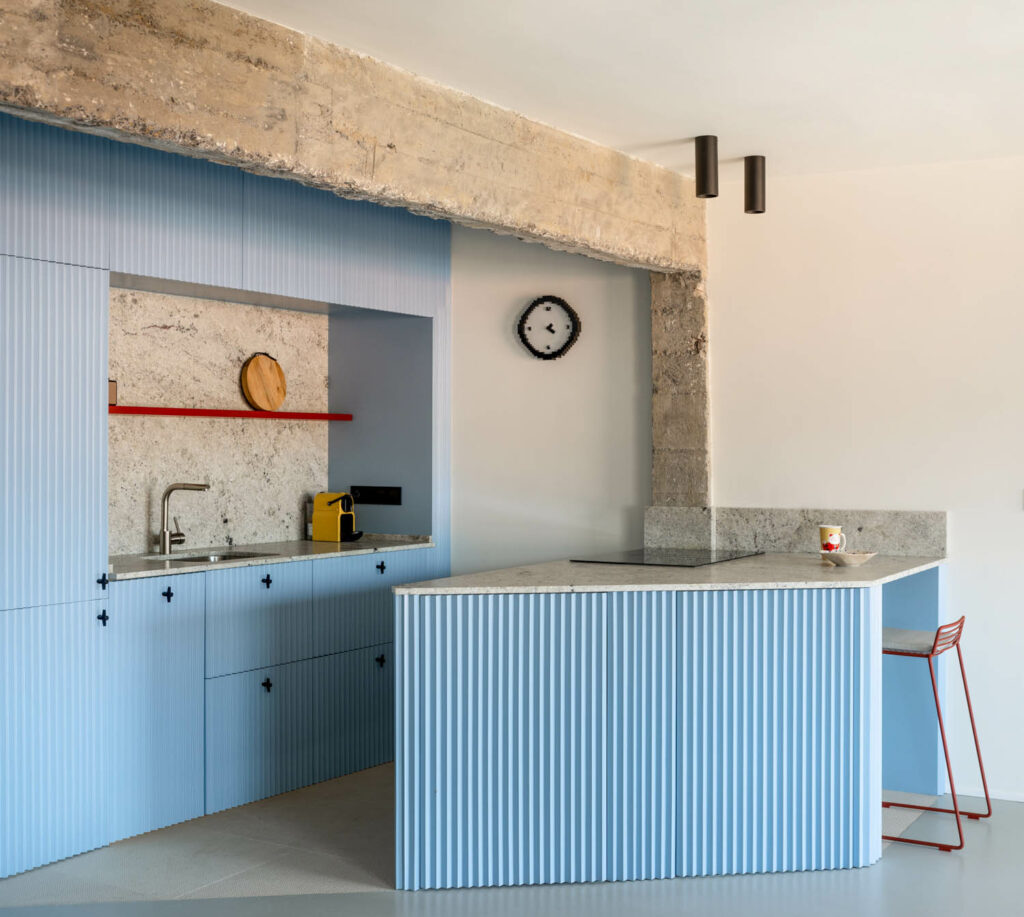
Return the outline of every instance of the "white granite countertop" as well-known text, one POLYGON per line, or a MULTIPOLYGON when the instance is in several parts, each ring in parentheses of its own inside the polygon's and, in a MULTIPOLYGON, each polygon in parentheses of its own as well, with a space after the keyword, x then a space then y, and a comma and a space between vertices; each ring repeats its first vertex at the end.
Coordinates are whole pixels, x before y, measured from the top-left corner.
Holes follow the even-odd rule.
POLYGON ((876 556, 860 567, 841 567, 826 565, 817 554, 764 554, 698 567, 620 565, 575 562, 564 560, 433 580, 393 587, 395 593, 431 595, 643 591, 673 591, 794 588, 857 588, 887 583, 940 565, 946 559, 937 557, 876 556))
POLYGON ((261 544, 224 546, 205 548, 180 548, 169 557, 154 555, 118 555, 110 557, 108 573, 110 580, 116 581, 168 575, 334 557, 436 547, 430 536, 413 535, 365 534, 359 541, 336 543, 299 540, 261 544), (270 555, 212 563, 182 561, 184 557, 206 554, 229 554, 233 552, 270 555))

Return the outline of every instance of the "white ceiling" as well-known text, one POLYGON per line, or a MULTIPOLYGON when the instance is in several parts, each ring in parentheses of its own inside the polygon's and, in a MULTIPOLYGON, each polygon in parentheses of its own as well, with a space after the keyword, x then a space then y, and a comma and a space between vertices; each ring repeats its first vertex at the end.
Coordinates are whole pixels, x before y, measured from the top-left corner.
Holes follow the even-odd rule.
POLYGON ((229 5, 370 55, 547 123, 692 175, 692 136, 717 133, 725 179, 739 172, 729 161, 753 153, 767 155, 769 173, 798 174, 1024 154, 1024 0, 633 0, 246 0, 234 0, 229 5))

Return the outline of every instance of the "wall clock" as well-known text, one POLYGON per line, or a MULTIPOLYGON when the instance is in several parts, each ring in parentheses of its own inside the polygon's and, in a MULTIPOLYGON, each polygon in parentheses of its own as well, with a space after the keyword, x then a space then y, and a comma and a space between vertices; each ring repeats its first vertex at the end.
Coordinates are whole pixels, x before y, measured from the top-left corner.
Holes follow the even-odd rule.
POLYGON ((561 297, 546 294, 534 300, 522 313, 517 328, 519 338, 528 351, 539 359, 552 360, 563 356, 578 339, 581 329, 581 322, 575 310, 561 297))

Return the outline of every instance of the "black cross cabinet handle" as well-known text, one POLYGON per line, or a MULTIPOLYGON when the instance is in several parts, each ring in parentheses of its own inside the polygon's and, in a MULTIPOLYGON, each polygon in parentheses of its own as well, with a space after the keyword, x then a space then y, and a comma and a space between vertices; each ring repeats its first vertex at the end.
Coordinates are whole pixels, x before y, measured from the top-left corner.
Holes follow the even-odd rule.
POLYGON ((386 569, 386 565, 383 560, 377 564, 376 567, 379 572, 382 576, 386 569))
POLYGON ((97 620, 101 621, 103 627, 107 627, 107 621, 109 620, 109 616, 104 608, 98 616, 97 614, 97 620))
POLYGON ((374 658, 376 663, 380 666, 379 667, 383 668, 386 662, 386 657, 382 654, 374 658))
POLYGON ((160 594, 166 598, 167 602, 170 603, 174 594, 170 586, 165 591, 160 594))
POLYGON ((268 572, 268 574, 265 577, 261 579, 261 582, 265 584, 266 588, 269 589, 272 583, 272 579, 268 572))
POLYGON ((96 580, 97 584, 101 585, 102 589, 106 590, 109 580, 106 572, 104 572, 100 578, 96 580))
POLYGON ((263 687, 269 694, 273 685, 268 676, 261 684, 262 688, 263 687))

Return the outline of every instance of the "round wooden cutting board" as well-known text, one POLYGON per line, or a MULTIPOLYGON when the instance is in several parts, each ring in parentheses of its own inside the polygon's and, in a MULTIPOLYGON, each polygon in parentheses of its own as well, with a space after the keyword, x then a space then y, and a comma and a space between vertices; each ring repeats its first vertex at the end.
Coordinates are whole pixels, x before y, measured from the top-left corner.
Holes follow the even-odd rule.
POLYGON ((257 353, 250 357, 243 366, 241 372, 241 386, 245 397, 249 404, 257 410, 276 411, 284 402, 286 394, 286 381, 283 371, 277 361, 265 353, 257 353))

